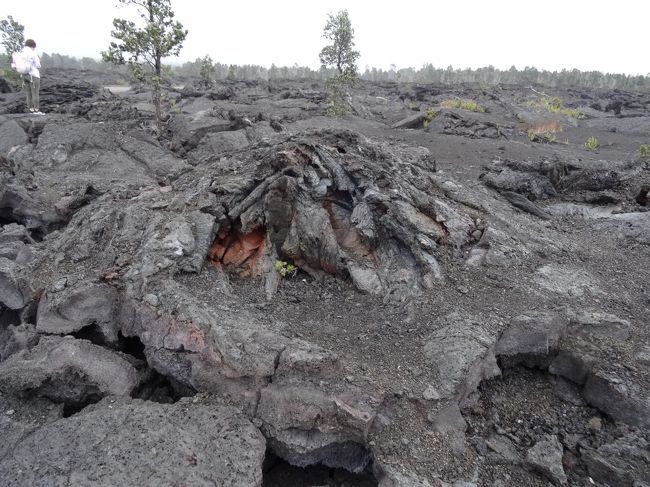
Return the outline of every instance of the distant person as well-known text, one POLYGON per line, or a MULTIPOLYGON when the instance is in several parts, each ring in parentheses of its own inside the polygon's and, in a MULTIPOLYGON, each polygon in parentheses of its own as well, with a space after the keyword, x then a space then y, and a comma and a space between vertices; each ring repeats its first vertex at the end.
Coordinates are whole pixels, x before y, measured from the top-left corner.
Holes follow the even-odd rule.
POLYGON ((14 60, 14 68, 20 73, 26 93, 27 103, 28 108, 31 114, 43 115, 39 108, 40 100, 40 69, 41 67, 40 60, 35 50, 36 44, 34 40, 28 38, 23 49, 14 60))

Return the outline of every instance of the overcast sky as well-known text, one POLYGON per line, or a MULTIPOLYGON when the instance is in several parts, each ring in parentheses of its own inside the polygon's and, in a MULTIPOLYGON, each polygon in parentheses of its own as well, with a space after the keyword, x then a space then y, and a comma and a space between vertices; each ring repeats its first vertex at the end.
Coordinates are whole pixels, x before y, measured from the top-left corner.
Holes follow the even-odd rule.
MULTIPOLYGON (((558 70, 562 68, 640 74, 650 73, 650 64, 647 21, 650 16, 650 2, 646 0, 545 0, 540 2, 523 0, 437 0, 349 1, 269 0, 227 1, 171 0, 177 17, 189 31, 179 60, 192 60, 210 53, 214 61, 230 64, 293 65, 319 66, 318 53, 325 43, 321 36, 328 14, 347 8, 355 31, 356 48, 361 52, 359 67, 362 71, 367 65, 387 69, 393 63, 399 68, 421 66, 429 62, 437 67, 473 68, 490 65, 500 68, 534 66, 540 69, 558 70)), ((41 0, 17 1, 1 0, 0 19, 11 15, 26 27, 26 37, 35 39, 39 51, 97 58, 110 41, 112 17, 126 17, 133 7, 117 7, 117 0, 41 0)))

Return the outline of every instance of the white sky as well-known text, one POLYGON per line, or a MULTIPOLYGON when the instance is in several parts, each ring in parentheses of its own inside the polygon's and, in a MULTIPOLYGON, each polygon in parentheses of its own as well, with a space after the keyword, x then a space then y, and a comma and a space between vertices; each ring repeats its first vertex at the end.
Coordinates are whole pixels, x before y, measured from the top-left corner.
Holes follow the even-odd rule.
MULTIPOLYGON (((428 62, 437 67, 474 68, 490 65, 500 68, 534 66, 540 69, 558 70, 562 68, 640 74, 650 73, 650 64, 647 21, 650 16, 650 2, 646 0, 432 0, 352 1, 324 0, 312 2, 308 0, 171 0, 177 18, 189 31, 179 60, 184 61, 210 54, 214 61, 230 64, 293 65, 319 66, 318 55, 325 42, 321 37, 327 14, 347 7, 355 32, 356 48, 362 53, 358 65, 362 72, 367 65, 388 69, 390 65, 419 68, 428 62)), ((117 0, 32 0, 18 1, 0 0, 0 19, 11 15, 26 27, 26 37, 36 40, 39 51, 97 58, 109 43, 112 17, 127 17, 134 7, 117 7, 117 0)))

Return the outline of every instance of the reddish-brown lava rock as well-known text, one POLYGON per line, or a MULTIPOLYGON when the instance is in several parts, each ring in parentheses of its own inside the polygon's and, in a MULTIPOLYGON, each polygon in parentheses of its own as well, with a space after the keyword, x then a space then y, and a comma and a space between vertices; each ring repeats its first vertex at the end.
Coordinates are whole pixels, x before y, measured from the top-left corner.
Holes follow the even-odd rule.
POLYGON ((219 232, 208 252, 208 261, 218 267, 223 266, 234 270, 244 277, 254 277, 260 274, 258 263, 265 250, 266 231, 261 228, 246 234, 242 234, 239 230, 223 231, 219 232))

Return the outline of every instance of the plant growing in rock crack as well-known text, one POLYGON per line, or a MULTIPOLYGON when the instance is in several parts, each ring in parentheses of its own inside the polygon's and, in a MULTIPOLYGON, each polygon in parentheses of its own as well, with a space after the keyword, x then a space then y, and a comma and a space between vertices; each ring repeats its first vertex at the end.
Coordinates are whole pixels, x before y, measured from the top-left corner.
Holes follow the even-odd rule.
POLYGON ((428 107, 425 113, 425 117, 423 123, 423 127, 424 129, 428 129, 430 123, 437 115, 437 114, 432 107, 428 107))
POLYGON ((639 153, 641 158, 646 158, 650 157, 650 144, 641 144, 639 148, 639 153))
POLYGON ((348 112, 347 91, 359 81, 356 63, 360 53, 354 49, 354 32, 347 10, 341 10, 335 16, 330 13, 322 36, 332 43, 323 48, 319 54, 319 58, 323 69, 335 68, 337 73, 326 81, 327 104, 325 114, 334 117, 344 116, 348 112))
POLYGON ((159 135, 162 134, 161 87, 163 70, 162 58, 179 54, 187 34, 181 23, 175 20, 170 0, 118 0, 120 4, 135 6, 144 25, 139 27, 135 22, 123 19, 115 18, 113 24, 114 29, 110 34, 115 40, 110 43, 108 50, 101 53, 104 61, 119 65, 128 65, 136 78, 150 85, 153 91, 152 99, 155 109, 156 127, 159 135))
POLYGON ((294 276, 297 272, 298 268, 294 265, 278 259, 276 259, 275 264, 275 270, 283 277, 294 276))
POLYGON ((349 104, 347 100, 348 96, 347 90, 348 82, 343 77, 335 76, 325 82, 327 104, 325 108, 325 116, 337 118, 347 114, 349 110, 349 104))
POLYGON ((594 151, 600 146, 598 139, 592 136, 588 138, 584 144, 584 145, 587 150, 594 151))

